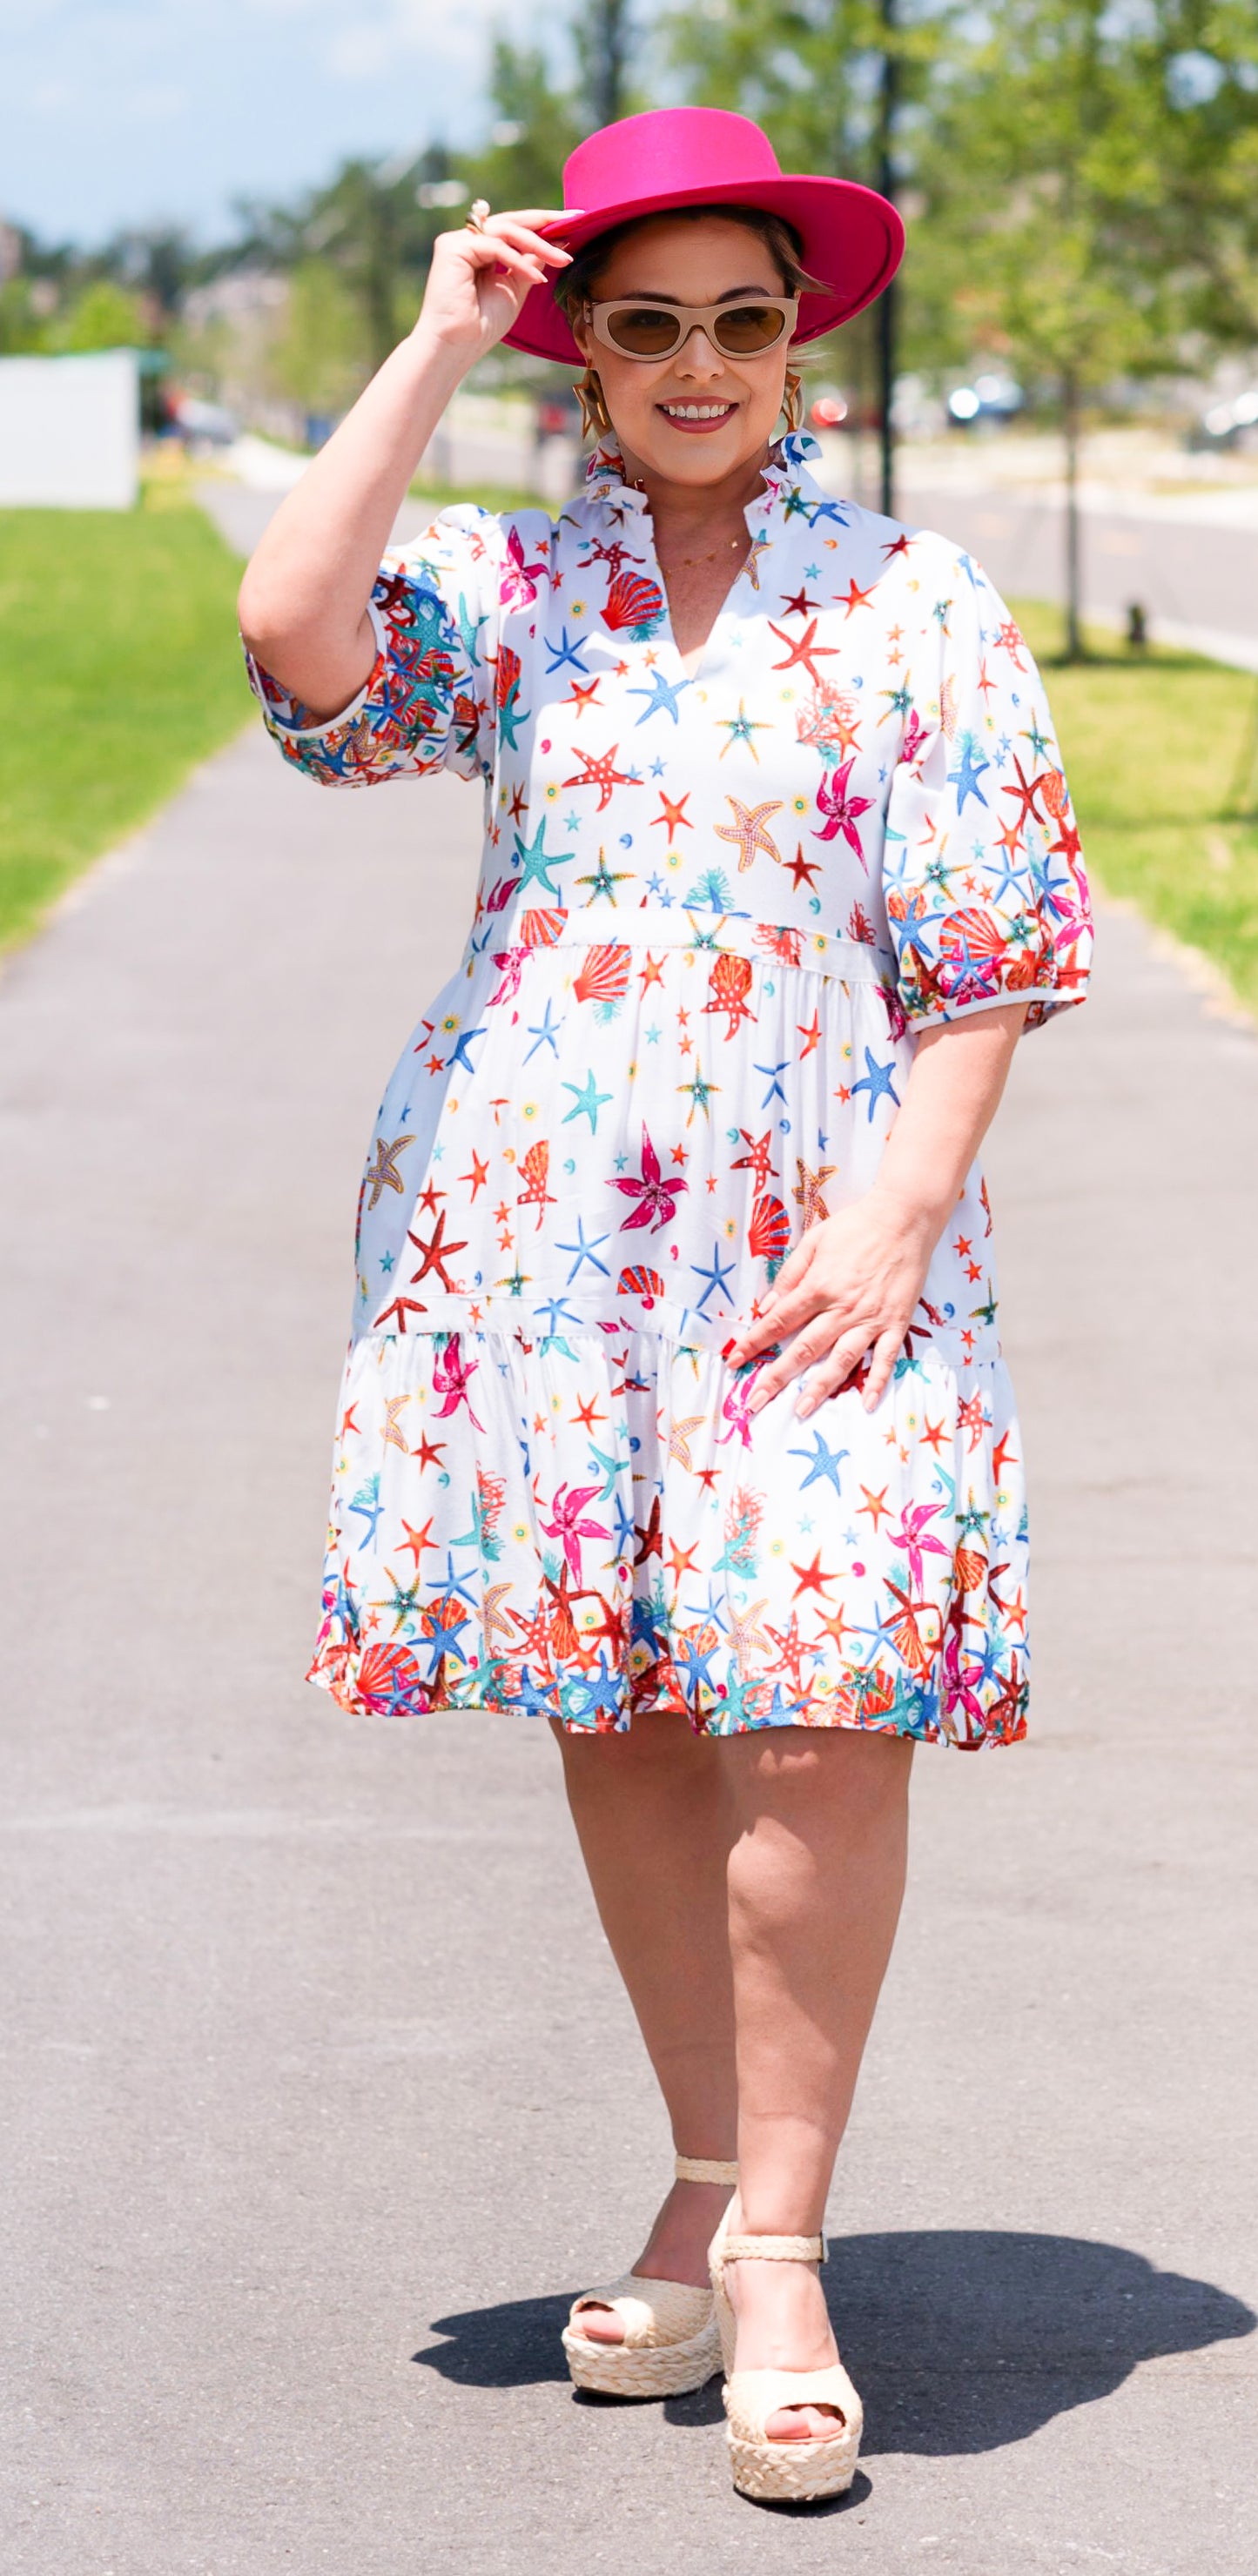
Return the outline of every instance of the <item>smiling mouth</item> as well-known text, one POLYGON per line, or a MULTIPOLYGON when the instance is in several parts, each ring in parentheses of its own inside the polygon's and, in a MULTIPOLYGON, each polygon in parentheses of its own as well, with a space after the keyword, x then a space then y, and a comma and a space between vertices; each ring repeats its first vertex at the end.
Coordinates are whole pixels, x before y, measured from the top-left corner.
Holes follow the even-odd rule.
POLYGON ((686 432, 712 432, 733 417, 738 408, 737 402, 661 402, 656 407, 672 425, 686 432))

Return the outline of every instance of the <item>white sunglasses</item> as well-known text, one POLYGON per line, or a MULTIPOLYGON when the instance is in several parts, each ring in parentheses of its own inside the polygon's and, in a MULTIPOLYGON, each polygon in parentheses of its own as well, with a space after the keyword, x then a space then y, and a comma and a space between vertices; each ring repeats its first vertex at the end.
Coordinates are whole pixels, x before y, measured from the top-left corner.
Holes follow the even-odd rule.
POLYGON ((744 359, 769 352, 794 332, 800 297, 760 297, 700 307, 657 303, 642 297, 592 302, 588 308, 594 335, 617 354, 639 361, 661 360, 676 354, 695 328, 700 328, 720 355, 744 359))

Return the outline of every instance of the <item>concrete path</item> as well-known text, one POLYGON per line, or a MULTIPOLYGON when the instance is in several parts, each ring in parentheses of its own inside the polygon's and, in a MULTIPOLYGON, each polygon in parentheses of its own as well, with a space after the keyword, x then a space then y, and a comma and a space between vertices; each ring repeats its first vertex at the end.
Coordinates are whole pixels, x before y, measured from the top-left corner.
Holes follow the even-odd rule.
POLYGON ((1023 1047, 991 1169, 1038 1528, 1038 1683, 1032 1744, 979 1760, 918 1758, 913 1892, 831 2208, 833 2312, 869 2417, 861 2477, 841 2510, 803 2518, 740 2504, 728 2486, 716 2389, 660 2409, 574 2401, 555 2339, 570 2294, 631 2258, 667 2169, 667 2138, 577 1861, 548 1734, 512 1716, 354 1723, 306 1688, 361 1149, 395 1048, 458 954, 473 884, 477 799, 455 782, 338 798, 303 785, 254 730, 205 768, 142 841, 105 863, 0 980, 0 1185, 3 1201, 7 1790, 3 1827, 7 2388, 5 2576, 576 2576, 630 2566, 674 2576, 832 2570, 971 2576, 1252 2576, 1258 2253, 1253 2242, 1254 1457, 1258 1044, 1207 1010, 1129 918, 1106 915, 1095 1002, 1023 1047))

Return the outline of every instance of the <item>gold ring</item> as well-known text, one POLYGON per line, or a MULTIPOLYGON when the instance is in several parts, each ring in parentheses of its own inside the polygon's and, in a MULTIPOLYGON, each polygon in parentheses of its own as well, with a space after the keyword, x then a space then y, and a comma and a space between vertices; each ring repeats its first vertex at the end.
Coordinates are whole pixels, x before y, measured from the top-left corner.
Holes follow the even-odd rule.
POLYGON ((491 211, 488 201, 478 197, 472 204, 466 222, 467 228, 477 232, 484 232, 486 220, 491 211))

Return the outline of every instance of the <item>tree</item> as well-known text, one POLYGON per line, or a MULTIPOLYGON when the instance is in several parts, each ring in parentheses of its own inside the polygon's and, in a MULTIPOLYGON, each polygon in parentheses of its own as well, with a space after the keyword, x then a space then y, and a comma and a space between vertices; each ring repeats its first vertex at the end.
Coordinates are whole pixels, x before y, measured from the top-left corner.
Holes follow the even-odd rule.
POLYGON ((1184 322, 1207 346, 1258 344, 1258 13, 1251 0, 1152 0, 1150 17, 1137 23, 1131 49, 1138 68, 1148 149, 1160 178, 1146 218, 1150 252, 1178 289, 1184 322))
POLYGON ((303 260, 288 280, 288 300, 269 366, 277 388, 305 412, 337 417, 353 403, 368 371, 363 310, 341 271, 328 258, 303 260))
POLYGON ((1132 20, 1120 20, 1108 0, 994 0, 981 32, 955 63, 920 159, 929 210, 918 241, 925 284, 941 303, 948 303, 971 353, 986 350, 1011 362, 1026 381, 1054 389, 1063 425, 1066 492, 1066 648, 1068 659, 1082 655, 1078 463, 1085 400, 1121 374, 1160 371, 1176 362, 1178 307, 1163 265, 1153 254, 1152 222, 1164 183, 1152 139, 1148 89, 1133 53, 1132 20))
POLYGON ((48 324, 45 347, 58 353, 101 351, 119 347, 144 347, 151 337, 139 297, 110 279, 99 279, 84 287, 64 311, 48 324))
MULTIPOLYGON (((707 0, 702 12, 679 6, 664 22, 666 44, 696 100, 749 113, 768 130, 784 166, 858 179, 892 196, 913 178, 918 144, 937 67, 951 43, 955 0, 707 0)), ((925 308, 910 264, 903 286, 844 329, 844 350, 862 409, 866 386, 876 383, 883 438, 883 507, 892 506, 891 396, 896 340, 902 331, 910 357, 935 354, 935 320, 925 308)))
POLYGON ((517 45, 500 35, 493 45, 489 91, 494 114, 487 145, 481 151, 460 157, 457 165, 473 193, 485 196, 494 208, 562 205, 562 166, 585 130, 573 96, 556 85, 542 49, 517 45))

